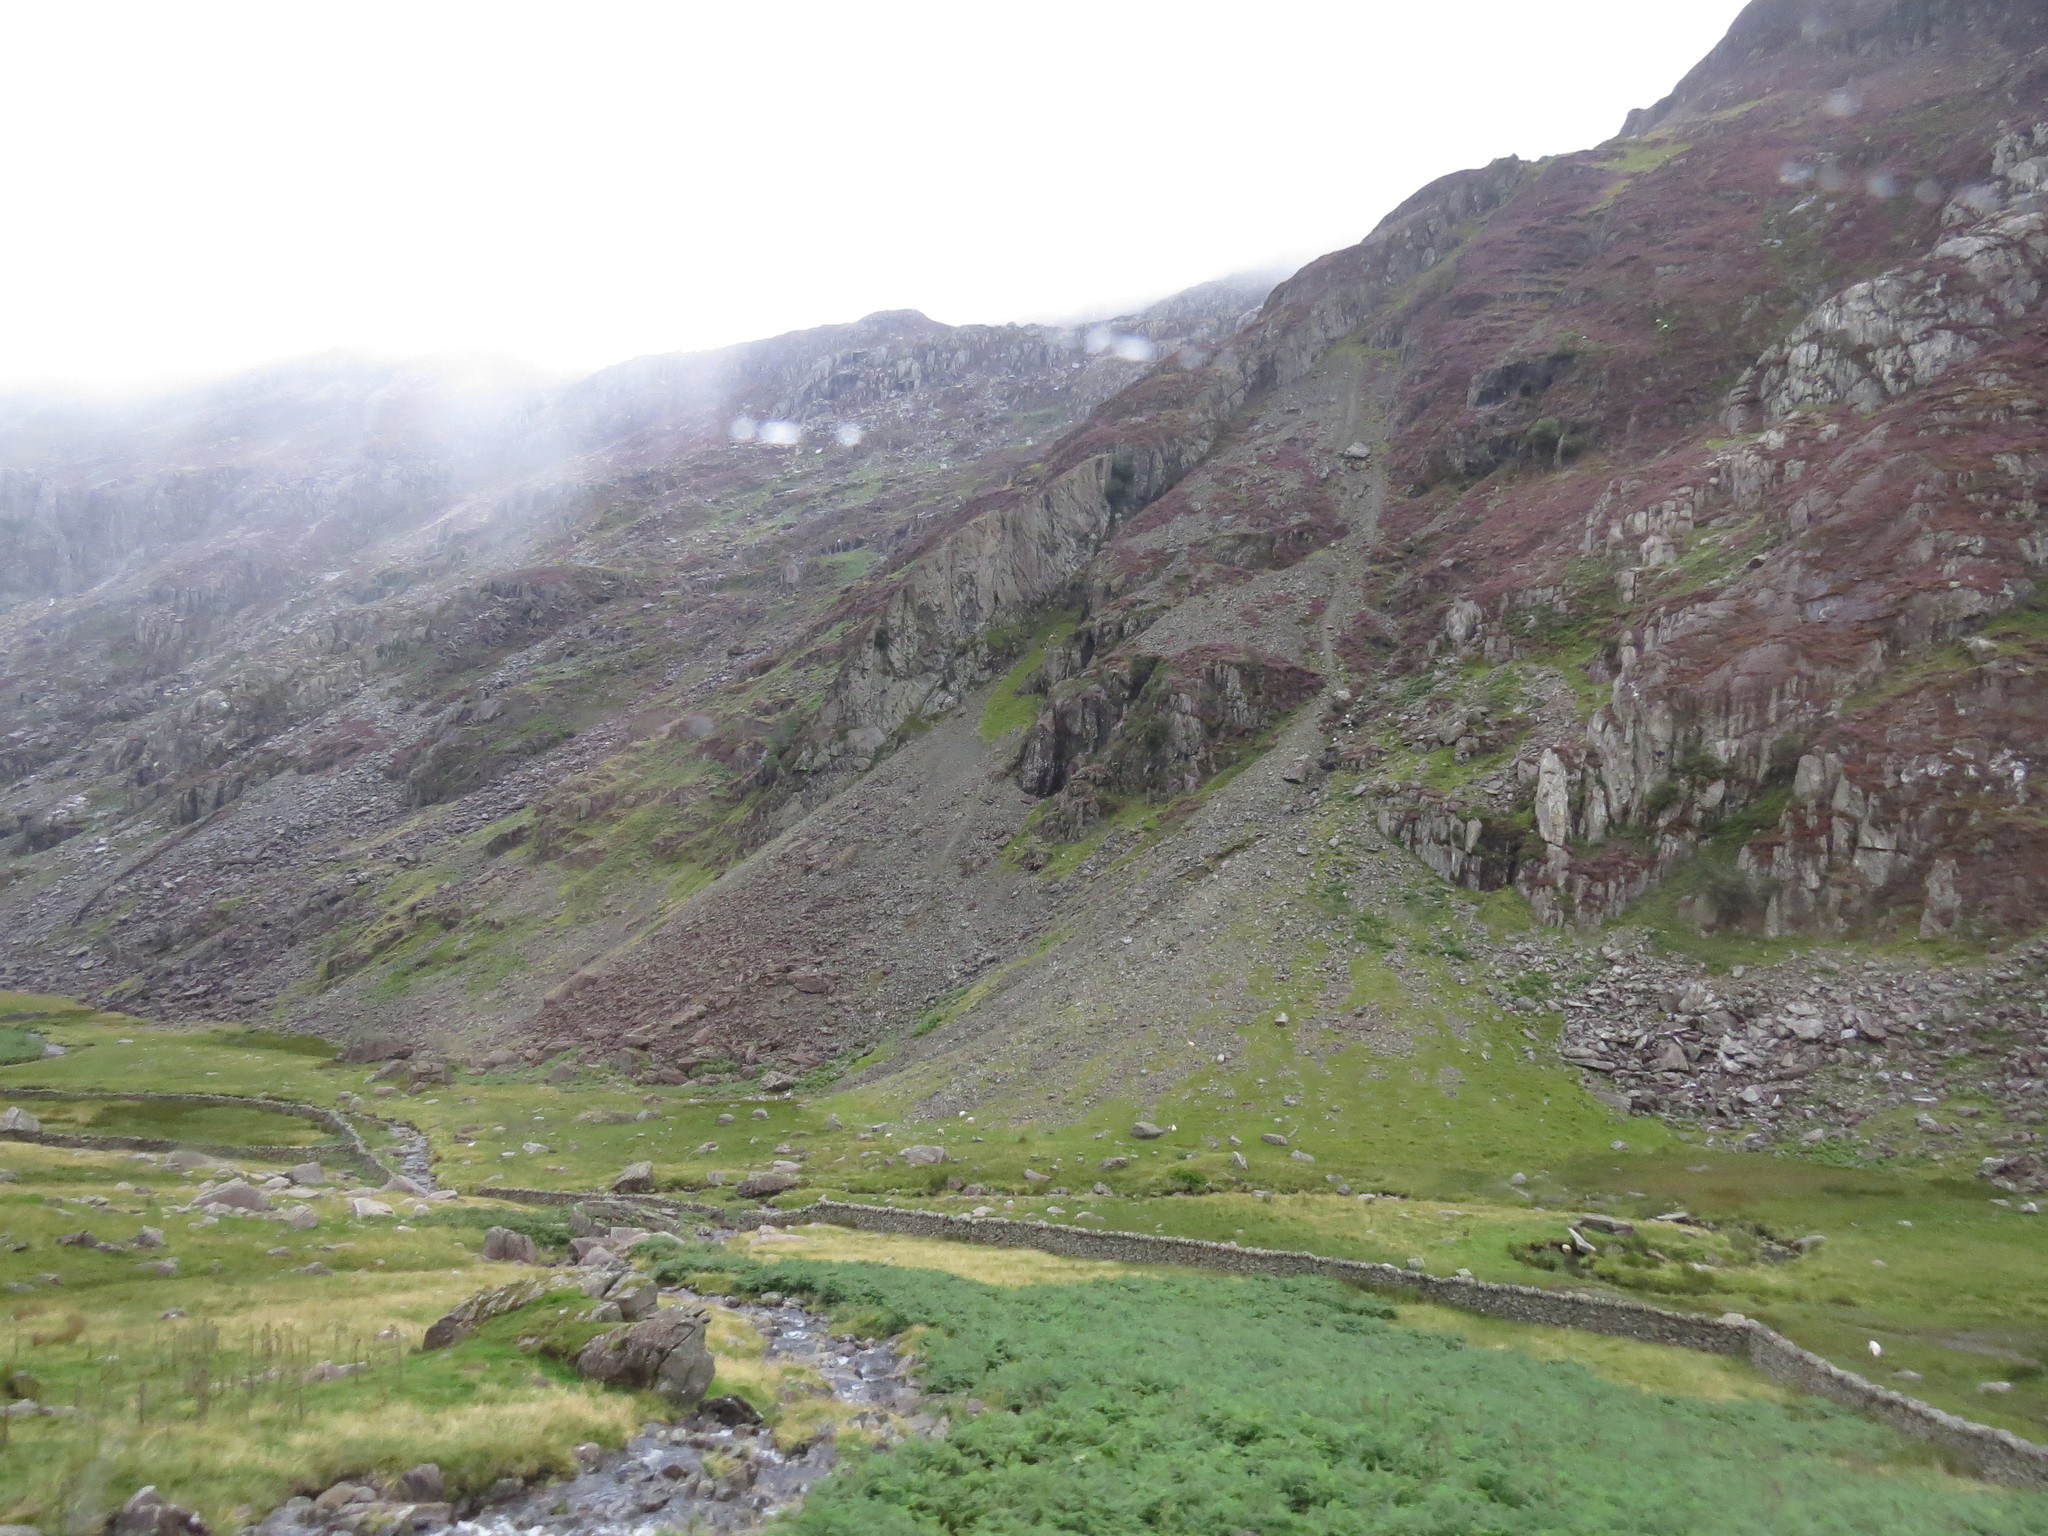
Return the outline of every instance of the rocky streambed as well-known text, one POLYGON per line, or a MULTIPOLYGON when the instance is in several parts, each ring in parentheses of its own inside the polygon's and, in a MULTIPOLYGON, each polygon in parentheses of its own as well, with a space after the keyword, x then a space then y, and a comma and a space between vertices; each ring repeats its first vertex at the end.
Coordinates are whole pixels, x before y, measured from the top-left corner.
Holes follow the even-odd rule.
MULTIPOLYGON (((447 1502, 436 1467, 415 1468, 386 1488, 344 1483, 313 1498, 294 1498, 260 1523, 257 1536, 293 1536, 337 1532, 366 1536, 446 1529, 464 1536, 653 1536, 656 1532, 745 1531, 794 1506, 838 1463, 837 1433, 856 1429, 886 1444, 912 1434, 942 1434, 944 1421, 922 1411, 922 1395, 907 1377, 907 1361, 890 1344, 836 1334, 828 1320, 773 1294, 728 1309, 759 1331, 770 1362, 803 1366, 816 1373, 834 1400, 854 1410, 835 1429, 805 1443, 778 1445, 774 1433, 736 1398, 718 1398, 671 1424, 646 1424, 621 1451, 578 1447, 579 1474, 566 1481, 525 1486, 506 1479, 482 1500, 454 1506, 447 1502)), ((663 1303, 693 1302, 691 1292, 664 1292, 663 1303)))

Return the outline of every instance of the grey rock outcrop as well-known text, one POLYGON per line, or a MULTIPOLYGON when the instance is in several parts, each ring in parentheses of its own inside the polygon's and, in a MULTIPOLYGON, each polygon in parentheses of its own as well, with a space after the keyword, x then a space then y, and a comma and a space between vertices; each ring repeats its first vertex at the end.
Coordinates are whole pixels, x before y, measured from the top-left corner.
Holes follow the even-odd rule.
POLYGON ((1992 345, 2000 325, 2039 308, 2048 279, 2048 189, 2048 123, 2001 138, 1993 150, 1994 183, 1967 190, 1948 210, 1946 221, 1957 227, 1934 246, 1923 261, 1850 286, 1823 303, 1745 375, 1730 398, 1725 418, 1733 431, 1779 422, 1795 412, 1845 403, 1868 415, 1992 345))
POLYGON ((611 1181, 610 1188, 613 1193, 626 1194, 652 1194, 656 1188, 652 1161, 639 1161, 629 1165, 611 1181))
POLYGON ((494 1226, 486 1230, 480 1256, 489 1261, 537 1264, 541 1258, 538 1246, 530 1235, 500 1226, 494 1226))
POLYGON ((432 1350, 446 1347, 469 1335, 478 1326, 492 1318, 514 1311, 536 1299, 549 1288, 545 1278, 535 1277, 516 1281, 478 1294, 453 1309, 429 1327, 421 1344, 422 1350, 432 1350))
POLYGON ((117 1511, 107 1518, 103 1536, 209 1536, 210 1527, 195 1514, 169 1503, 158 1494, 153 1485, 139 1490, 117 1511))
POLYGON ((655 1391, 675 1409, 688 1409, 701 1401, 715 1374, 715 1363, 707 1344, 708 1314, 697 1308, 673 1307, 592 1340, 576 1357, 576 1369, 585 1377, 609 1386, 655 1391))

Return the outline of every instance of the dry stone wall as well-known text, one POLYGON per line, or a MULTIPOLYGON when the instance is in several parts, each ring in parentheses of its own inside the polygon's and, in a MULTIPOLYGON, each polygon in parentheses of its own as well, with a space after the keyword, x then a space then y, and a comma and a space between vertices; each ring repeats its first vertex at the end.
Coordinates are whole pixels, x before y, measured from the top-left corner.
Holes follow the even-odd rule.
POLYGON ((1830 1399, 1969 1462, 1989 1481, 2017 1487, 2048 1488, 2048 1448, 2000 1429, 1978 1424, 1876 1385, 1798 1346, 1757 1321, 1732 1313, 1719 1318, 1679 1313, 1623 1299, 1424 1274, 1384 1264, 1190 1239, 993 1218, 979 1218, 821 1200, 798 1212, 767 1212, 747 1224, 798 1216, 868 1231, 969 1241, 1102 1261, 1189 1265, 1236 1274, 1319 1275, 1507 1321, 1564 1327, 1744 1359, 1781 1385, 1830 1399))
POLYGON ((382 1181, 397 1173, 372 1152, 354 1125, 343 1114, 320 1106, 264 1097, 197 1093, 129 1093, 101 1090, 10 1087, 6 1092, 9 1099, 75 1100, 88 1099, 117 1101, 186 1103, 207 1107, 254 1108, 306 1120, 336 1134, 338 1142, 317 1144, 208 1144, 161 1138, 16 1131, 0 1133, 13 1140, 81 1149, 168 1151, 182 1148, 225 1159, 336 1159, 349 1162, 382 1181))

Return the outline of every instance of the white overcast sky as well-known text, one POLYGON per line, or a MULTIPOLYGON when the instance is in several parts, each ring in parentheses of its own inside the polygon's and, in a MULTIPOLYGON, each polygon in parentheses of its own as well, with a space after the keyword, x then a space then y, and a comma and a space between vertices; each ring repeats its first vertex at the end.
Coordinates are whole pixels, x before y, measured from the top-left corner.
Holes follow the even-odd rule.
POLYGON ((954 322, 1074 317, 1143 301, 1208 278, 1348 245, 1427 179, 1508 153, 1532 156, 1594 145, 1616 132, 1627 109, 1657 100, 1725 31, 1741 0, 1348 0, 1080 0, 711 4, 657 0, 0 0, 0 208, 0 383, 118 389, 218 374, 278 358, 338 348, 388 354, 493 353, 578 372, 644 353, 696 349, 905 306, 954 322))

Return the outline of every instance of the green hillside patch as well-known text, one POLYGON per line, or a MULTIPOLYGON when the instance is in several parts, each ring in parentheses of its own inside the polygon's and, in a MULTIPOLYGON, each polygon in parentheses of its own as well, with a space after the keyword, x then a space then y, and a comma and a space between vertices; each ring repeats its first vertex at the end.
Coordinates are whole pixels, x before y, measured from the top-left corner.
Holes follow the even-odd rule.
POLYGON ((1004 641, 1019 648, 1018 660, 1004 676, 993 684, 985 701, 979 727, 980 739, 991 743, 1034 722, 1043 703, 1043 695, 1023 691, 1035 671, 1042 665, 1052 640, 1075 624, 1078 615, 1066 610, 1046 616, 1027 634, 1007 637, 991 635, 991 645, 999 650, 1006 648, 1004 641))
POLYGON ((173 1101, 87 1098, 65 1101, 37 1098, 21 1101, 40 1120, 45 1131, 72 1134, 150 1138, 216 1145, 306 1145, 333 1140, 333 1133, 304 1118, 251 1107, 202 1105, 173 1101))
POLYGON ((1604 1380, 1575 1361, 1541 1361, 1519 1351, 1467 1347, 1456 1335, 1400 1328, 1388 1303, 1324 1280, 1184 1276, 1000 1288, 926 1270, 792 1260, 764 1266, 717 1252, 679 1253, 663 1264, 675 1278, 722 1270, 732 1290, 797 1292, 864 1328, 925 1327, 924 1384, 951 1397, 954 1421, 947 1439, 911 1441, 884 1455, 854 1454, 785 1527, 808 1536, 1085 1531, 1094 1536, 1256 1530, 1266 1536, 1424 1532, 1657 1536, 1816 1532, 2037 1532, 2048 1528, 2048 1501, 1959 1483, 1927 1467, 1891 1433, 1820 1404, 1656 1395, 1604 1380))

